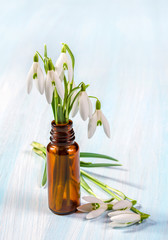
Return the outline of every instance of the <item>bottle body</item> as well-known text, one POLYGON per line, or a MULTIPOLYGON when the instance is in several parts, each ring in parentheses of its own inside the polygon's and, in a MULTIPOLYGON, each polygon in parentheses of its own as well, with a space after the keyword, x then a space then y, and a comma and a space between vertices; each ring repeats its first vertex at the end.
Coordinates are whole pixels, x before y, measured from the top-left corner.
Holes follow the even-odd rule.
POLYGON ((79 148, 78 144, 74 140, 74 133, 72 127, 72 121, 66 125, 64 124, 60 125, 56 125, 54 121, 52 123, 51 137, 51 141, 47 147, 47 166, 48 188, 48 199, 49 207, 54 213, 59 214, 67 214, 76 211, 76 207, 80 205, 80 171, 79 152, 79 148))

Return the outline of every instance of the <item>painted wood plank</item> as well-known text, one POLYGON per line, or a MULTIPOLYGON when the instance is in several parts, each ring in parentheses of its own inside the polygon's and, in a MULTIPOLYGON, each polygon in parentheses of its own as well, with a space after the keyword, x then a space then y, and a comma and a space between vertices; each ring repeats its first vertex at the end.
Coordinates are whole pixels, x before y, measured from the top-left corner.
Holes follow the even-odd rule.
MULTIPOLYGON (((0 79, 0 191, 0 239, 46 239, 71 239, 75 240, 96 239, 141 239, 159 240, 166 239, 168 232, 168 211, 166 207, 168 200, 167 188, 168 180, 167 174, 168 164, 168 122, 168 104, 168 50, 167 46, 168 38, 168 22, 167 9, 168 5, 166 1, 122 1, 55 1, 25 1, 15 0, 1 3, 0 27, 1 39, 0 51, 1 55, 0 62, 1 66, 0 79), (26 93, 26 75, 32 63, 33 54, 36 50, 43 51, 43 44, 47 43, 49 55, 56 60, 60 50, 59 42, 67 42, 72 49, 76 58, 75 79, 76 83, 83 81, 91 84, 88 93, 99 97, 102 102, 102 108, 104 113, 110 121, 111 131, 111 140, 107 139, 102 128, 98 128, 92 140, 87 140, 87 122, 82 122, 79 115, 74 119, 74 127, 76 134, 76 139, 82 151, 98 152, 111 155, 119 160, 123 164, 123 168, 89 169, 93 174, 110 185, 121 190, 130 197, 137 199, 142 206, 142 211, 150 213, 151 217, 146 223, 121 230, 114 230, 109 227, 109 220, 106 214, 99 218, 92 221, 85 221, 85 214, 76 213, 68 216, 58 216, 51 213, 48 208, 47 197, 47 189, 42 189, 40 185, 44 163, 31 152, 30 143, 35 140, 47 145, 49 140, 50 123, 53 117, 52 112, 45 99, 34 88, 29 97, 26 93)), ((99 189, 94 188, 98 195, 106 196, 99 189)), ((87 193, 82 190, 82 196, 87 193)))

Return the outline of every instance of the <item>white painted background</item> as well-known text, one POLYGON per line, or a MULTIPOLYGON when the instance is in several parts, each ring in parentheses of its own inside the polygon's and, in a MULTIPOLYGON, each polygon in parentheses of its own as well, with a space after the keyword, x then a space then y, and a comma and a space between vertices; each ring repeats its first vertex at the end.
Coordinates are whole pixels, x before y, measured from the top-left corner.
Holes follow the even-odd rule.
MULTIPOLYGON (((145 0, 82 1, 41 1, 20 1, 0 1, 0 14, 0 110, 0 239, 5 240, 26 239, 37 240, 61 239, 85 240, 102 239, 161 240, 167 238, 168 230, 168 210, 167 206, 168 198, 167 188, 168 184, 167 172, 168 168, 168 50, 168 1, 145 0), (99 97, 102 102, 102 108, 110 123, 111 129, 111 140, 107 139, 102 128, 97 129, 95 136, 91 140, 87 140, 87 123, 81 121, 79 114, 74 120, 74 127, 76 134, 76 139, 82 151, 90 151, 108 154, 119 159, 124 167, 115 169, 111 168, 90 170, 98 177, 110 185, 121 190, 130 197, 137 199, 142 206, 142 211, 152 214, 151 218, 141 225, 137 225, 121 230, 111 229, 108 224, 110 219, 105 215, 92 221, 86 221, 83 214, 78 213, 66 216, 57 216, 50 212, 47 205, 47 189, 40 188, 43 165, 43 161, 31 152, 30 143, 35 140, 47 145, 49 141, 50 122, 53 118, 51 108, 46 101, 34 88, 29 97, 26 93, 26 75, 32 63, 33 54, 38 49, 41 53, 45 42, 48 46, 48 53, 54 61, 59 56, 60 42, 66 42, 72 49, 76 58, 75 75, 75 82, 85 81, 91 85, 88 92, 99 97)), ((95 187, 96 192, 100 195, 100 191, 95 187)), ((87 194, 82 190, 82 195, 87 194)))

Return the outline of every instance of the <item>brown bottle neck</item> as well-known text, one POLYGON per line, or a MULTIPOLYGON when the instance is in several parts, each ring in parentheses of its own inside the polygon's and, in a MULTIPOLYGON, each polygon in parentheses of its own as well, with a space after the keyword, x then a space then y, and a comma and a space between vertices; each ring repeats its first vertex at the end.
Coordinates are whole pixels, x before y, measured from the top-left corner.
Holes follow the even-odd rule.
POLYGON ((50 139, 52 144, 54 144, 58 146, 64 146, 73 144, 75 139, 75 136, 73 128, 73 124, 71 120, 66 124, 55 124, 55 123, 54 119, 51 123, 51 130, 50 135, 51 133, 50 139))

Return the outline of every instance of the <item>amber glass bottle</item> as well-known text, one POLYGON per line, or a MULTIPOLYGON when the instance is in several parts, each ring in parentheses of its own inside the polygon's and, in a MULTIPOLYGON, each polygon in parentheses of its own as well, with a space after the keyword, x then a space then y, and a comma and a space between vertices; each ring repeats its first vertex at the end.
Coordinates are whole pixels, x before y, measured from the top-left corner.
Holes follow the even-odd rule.
POLYGON ((78 144, 74 141, 75 139, 74 131, 72 127, 72 122, 70 119, 67 124, 55 124, 55 121, 52 121, 51 126, 51 133, 50 142, 47 147, 47 163, 48 185, 48 197, 49 207, 54 213, 59 214, 67 214, 75 211, 76 207, 80 205, 80 173, 79 152, 79 148, 78 144))

